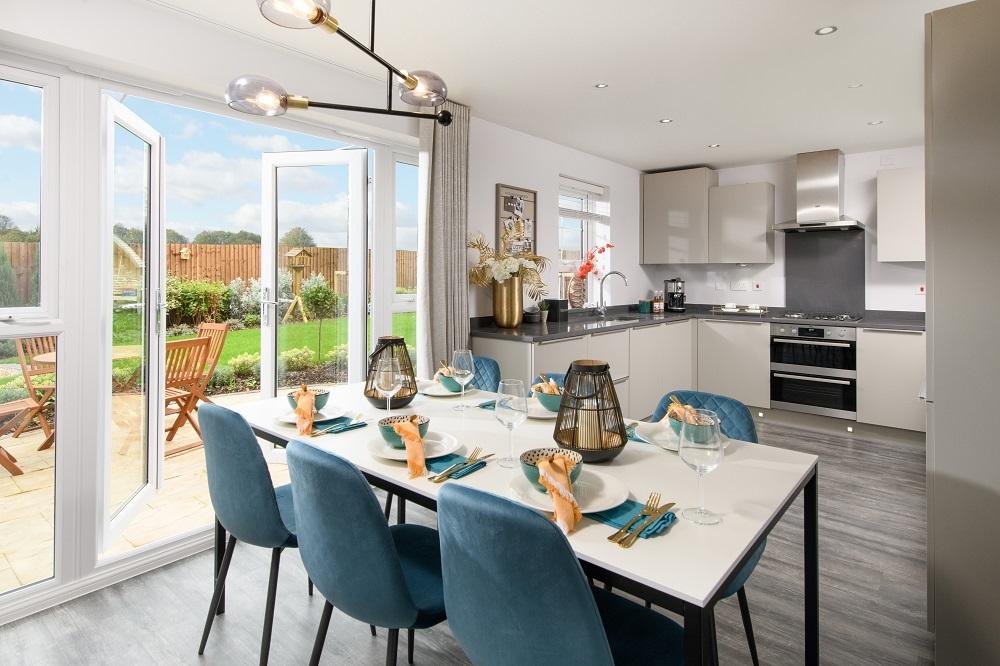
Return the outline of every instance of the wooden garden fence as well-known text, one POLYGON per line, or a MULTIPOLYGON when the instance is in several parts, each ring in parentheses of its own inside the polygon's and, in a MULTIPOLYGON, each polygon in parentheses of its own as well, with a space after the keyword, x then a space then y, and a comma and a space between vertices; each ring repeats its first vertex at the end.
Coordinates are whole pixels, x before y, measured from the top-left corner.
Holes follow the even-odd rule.
POLYGON ((34 280, 38 270, 39 254, 39 242, 8 242, 0 242, 0 247, 10 264, 14 277, 15 290, 18 295, 20 302, 26 302, 30 300, 34 291, 34 280))

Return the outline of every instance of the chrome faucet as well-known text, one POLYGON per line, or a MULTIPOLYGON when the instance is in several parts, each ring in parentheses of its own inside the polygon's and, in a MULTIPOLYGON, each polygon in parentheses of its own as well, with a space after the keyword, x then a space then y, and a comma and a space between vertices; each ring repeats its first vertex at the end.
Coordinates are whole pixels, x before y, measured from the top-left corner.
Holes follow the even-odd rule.
POLYGON ((605 317, 606 313, 604 286, 605 280, 612 275, 617 275, 623 278, 624 283, 627 287, 628 285, 627 277, 622 273, 618 271, 610 271, 601 278, 599 288, 599 304, 597 308, 597 312, 600 317, 605 317))

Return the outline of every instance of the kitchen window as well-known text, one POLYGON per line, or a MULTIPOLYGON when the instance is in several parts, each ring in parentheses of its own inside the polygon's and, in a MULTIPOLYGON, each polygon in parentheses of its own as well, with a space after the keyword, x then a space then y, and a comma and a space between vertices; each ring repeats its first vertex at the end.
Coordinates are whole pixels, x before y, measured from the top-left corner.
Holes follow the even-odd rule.
MULTIPOLYGON (((558 274, 558 298, 568 298, 569 285, 587 254, 594 245, 606 243, 611 240, 611 228, 609 188, 561 175, 559 195, 559 216, 558 256, 555 263, 558 274)), ((595 269, 587 278, 588 301, 594 300, 593 296, 596 292, 596 281, 610 269, 607 252, 598 258, 595 269)))

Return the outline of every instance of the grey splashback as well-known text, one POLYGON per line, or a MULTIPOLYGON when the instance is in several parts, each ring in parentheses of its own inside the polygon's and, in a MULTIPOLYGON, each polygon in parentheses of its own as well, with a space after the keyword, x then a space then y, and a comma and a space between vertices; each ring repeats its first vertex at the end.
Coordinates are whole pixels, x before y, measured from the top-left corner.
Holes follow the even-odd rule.
POLYGON ((865 311, 865 230, 837 230, 806 233, 788 233, 785 238, 785 284, 787 309, 817 312, 847 312, 860 313, 865 311))

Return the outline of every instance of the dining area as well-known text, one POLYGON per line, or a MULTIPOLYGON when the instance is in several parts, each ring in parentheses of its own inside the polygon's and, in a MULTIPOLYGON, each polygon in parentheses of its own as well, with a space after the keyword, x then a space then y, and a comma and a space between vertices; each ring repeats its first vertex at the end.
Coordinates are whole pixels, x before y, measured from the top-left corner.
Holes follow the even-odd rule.
MULTIPOLYGON (((368 625, 374 641, 385 635, 386 664, 395 663, 400 631, 406 628, 409 663, 421 662, 421 634, 443 621, 472 663, 720 663, 716 604, 729 597, 737 598, 742 620, 742 662, 768 663, 758 655, 746 585, 762 556, 768 536, 796 501, 803 508, 797 559, 802 571, 799 652, 805 663, 819 663, 818 456, 761 443, 748 409, 721 396, 678 391, 664 396, 659 410, 641 421, 623 416, 602 362, 582 359, 545 379, 560 399, 543 403, 541 381, 532 387, 504 378, 496 362, 459 349, 433 381, 419 380, 390 353, 374 354, 367 381, 314 390, 304 388, 229 409, 208 404, 201 407, 210 489, 217 516, 213 592, 198 654, 213 655, 212 628, 226 609, 227 570, 249 544, 272 550, 259 663, 279 659, 270 646, 283 617, 275 611, 282 551, 297 548, 309 580, 308 593, 326 599, 317 618, 309 661, 316 664, 342 637, 326 634, 334 612, 368 625), (265 462, 287 462, 292 483, 271 490, 265 462), (407 521, 407 508, 423 517, 418 526, 407 521), (308 392, 308 411, 298 402, 308 392)), ((282 654, 281 662, 306 660, 282 654)), ((286 599, 301 591, 284 589, 286 599)))

